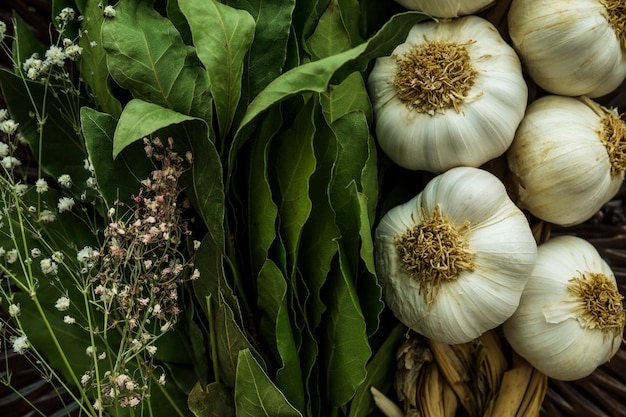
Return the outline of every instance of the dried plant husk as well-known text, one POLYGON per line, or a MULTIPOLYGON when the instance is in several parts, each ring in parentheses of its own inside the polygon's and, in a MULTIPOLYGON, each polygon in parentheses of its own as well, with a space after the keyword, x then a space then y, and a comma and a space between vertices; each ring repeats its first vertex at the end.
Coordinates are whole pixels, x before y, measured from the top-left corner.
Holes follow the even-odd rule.
POLYGON ((406 416, 441 417, 468 416, 473 417, 538 417, 547 388, 547 377, 535 369, 522 358, 513 353, 497 329, 486 333, 474 341, 465 344, 449 345, 432 341, 412 332, 398 350, 398 370, 395 383, 396 393, 406 416))

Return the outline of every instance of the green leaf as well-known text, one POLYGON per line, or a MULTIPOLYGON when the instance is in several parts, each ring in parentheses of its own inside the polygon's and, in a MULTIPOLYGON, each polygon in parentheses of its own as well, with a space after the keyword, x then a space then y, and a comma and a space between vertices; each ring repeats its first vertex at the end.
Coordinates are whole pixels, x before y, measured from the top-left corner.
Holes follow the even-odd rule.
POLYGON ((301 109, 297 116, 292 127, 280 136, 277 140, 275 154, 272 155, 275 167, 275 177, 279 192, 279 204, 280 232, 287 252, 287 261, 288 275, 292 280, 295 273, 297 253, 303 227, 310 213, 312 205, 309 195, 309 179, 315 170, 316 162, 313 141, 316 129, 314 121, 314 110, 316 103, 312 100, 301 109))
POLYGON ((373 119, 372 112, 372 108, 368 92, 362 74, 358 72, 354 72, 347 77, 339 85, 331 85, 327 90, 321 94, 320 101, 326 122, 330 125, 347 114, 356 111, 362 111, 366 116, 369 125, 373 119))
POLYGON ((326 91, 334 77, 340 81, 354 71, 362 71, 371 60, 377 57, 389 54, 398 44, 402 43, 413 25, 426 18, 423 14, 416 12, 407 12, 396 15, 390 20, 368 41, 342 53, 302 65, 286 72, 269 84, 250 104, 237 130, 234 141, 230 151, 229 160, 233 162, 238 150, 249 137, 243 134, 247 130, 244 128, 270 107, 282 101, 307 91, 320 92, 326 91))
POLYGON ((260 355, 256 352, 254 347, 236 320, 232 309, 226 304, 222 302, 219 306, 215 318, 215 327, 217 334, 217 353, 220 366, 220 376, 224 384, 229 387, 236 387, 235 380, 239 353, 245 350, 249 352, 254 352, 255 360, 261 361, 260 355))
POLYGON ((104 18, 101 9, 99 0, 87 0, 83 11, 82 34, 78 41, 79 45, 83 50, 81 57, 78 63, 81 76, 89 88, 90 92, 94 97, 98 108, 117 119, 122 111, 122 106, 118 99, 113 95, 113 87, 106 61, 106 54, 102 46, 101 35, 101 31, 102 23, 104 18), (96 46, 92 46, 91 42, 95 42, 96 46))
POLYGON ((178 0, 179 7, 185 16, 191 28, 193 39, 198 56, 205 67, 209 78, 210 88, 214 101, 218 120, 220 137, 225 138, 230 129, 241 94, 241 80, 243 72, 244 58, 253 40, 255 21, 248 12, 230 7, 213 0, 202 2, 191 0, 178 0))
POLYGON ((13 13, 14 33, 12 48, 12 58, 14 65, 14 69, 15 73, 24 75, 22 67, 23 63, 35 53, 39 55, 42 60, 44 57, 45 47, 41 44, 27 24, 16 12, 13 13))
POLYGON ((211 123, 212 103, 210 99, 209 82, 206 71, 201 67, 193 47, 185 45, 179 33, 171 22, 153 9, 151 0, 121 1, 116 5, 116 16, 112 19, 106 19, 102 27, 102 42, 106 52, 109 71, 115 82, 132 93, 134 97, 178 112, 183 114, 200 118, 211 123))
POLYGON ((122 113, 114 134, 113 153, 114 157, 127 147, 142 138, 155 133, 162 133, 166 137, 172 137, 176 144, 176 149, 182 156, 189 151, 195 162, 191 164, 191 168, 181 178, 181 183, 187 195, 203 220, 217 246, 221 248, 223 254, 224 238, 224 231, 223 227, 225 204, 224 190, 221 161, 214 145, 209 139, 208 126, 203 120, 182 114, 155 104, 136 99, 127 104, 122 113))
POLYGON ((368 341, 365 320, 362 313, 358 298, 346 260, 340 248, 339 267, 332 270, 325 289, 325 299, 328 307, 325 316, 323 343, 323 351, 326 367, 326 394, 331 407, 341 407, 351 400, 367 376, 366 365, 372 353, 368 341))
POLYGON ((193 413, 195 417, 235 417, 235 411, 233 395, 231 390, 226 386, 216 382, 208 384, 204 390, 198 382, 189 394, 187 403, 189 408, 193 413))
POLYGON ((175 25, 183 40, 186 45, 193 45, 193 40, 191 30, 187 21, 178 4, 178 0, 167 0, 166 11, 167 9, 167 16, 171 22, 175 25))
POLYGON ((259 274, 257 281, 258 301, 259 310, 263 313, 260 326, 266 340, 278 353, 280 364, 276 377, 276 383, 278 387, 288 400, 299 410, 303 410, 305 406, 304 383, 296 342, 294 335, 294 327, 291 323, 288 301, 288 285, 282 271, 268 258, 259 274))
POLYGON ((249 49, 245 67, 242 88, 243 104, 247 105, 264 87, 281 74, 287 55, 287 46, 292 20, 292 15, 296 2, 295 0, 232 0, 224 2, 239 9, 246 10, 255 19, 255 28, 254 39, 249 49))
POLYGON ((136 142, 128 146, 117 158, 113 160, 113 137, 117 122, 111 115, 99 112, 91 108, 83 107, 81 111, 81 124, 88 152, 93 165, 97 182, 101 193, 109 207, 113 207, 118 199, 130 204, 132 194, 136 195, 141 187, 141 180, 146 179, 153 168, 149 158, 144 154, 142 143, 136 142))
POLYGON ((199 119, 186 115, 182 114, 160 105, 133 98, 124 108, 114 133, 113 153, 113 157, 117 157, 122 150, 131 144, 165 127, 172 125, 199 119))
POLYGON ((397 366, 396 359, 396 352, 407 328, 402 325, 397 325, 391 332, 383 344, 366 367, 367 371, 367 376, 365 380, 359 387, 350 405, 350 411, 348 417, 367 417, 374 410, 375 405, 370 392, 370 387, 374 386, 382 392, 386 392, 391 387, 397 366))
POLYGON ((250 258, 250 270, 252 276, 256 276, 267 258, 270 248, 276 237, 276 233, 278 210, 277 206, 273 200, 273 193, 268 174, 270 168, 272 164, 269 160, 269 153, 273 138, 278 132, 282 124, 282 117, 277 108, 268 113, 258 127, 255 140, 251 143, 250 156, 242 165, 241 169, 247 168, 247 187, 245 201, 247 205, 247 218, 250 258))
POLYGON ((273 383, 254 356, 248 349, 241 351, 238 356, 235 390, 236 417, 302 417, 301 413, 291 405, 281 392, 273 383))
POLYGON ((318 21, 316 29, 306 42, 313 61, 328 57, 346 51, 352 47, 350 36, 343 22, 342 13, 337 0, 331 0, 326 9, 318 21))

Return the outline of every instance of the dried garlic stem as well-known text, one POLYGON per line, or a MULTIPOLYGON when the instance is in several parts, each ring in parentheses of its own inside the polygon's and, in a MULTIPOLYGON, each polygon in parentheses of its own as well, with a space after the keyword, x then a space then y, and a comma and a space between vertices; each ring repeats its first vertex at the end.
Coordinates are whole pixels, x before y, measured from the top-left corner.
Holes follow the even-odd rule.
POLYGON ((626 170, 626 124, 616 112, 611 112, 607 111, 601 120, 602 127, 601 134, 601 141, 607 150, 611 164, 611 175, 617 175, 626 170))
POLYGON ((613 338, 621 336, 626 322, 626 316, 622 304, 623 297, 619 292, 614 282, 602 274, 590 272, 583 273, 581 272, 579 277, 575 277, 569 280, 568 292, 576 297, 579 301, 579 307, 577 310, 577 316, 585 322, 587 327, 591 329, 600 329, 613 338))
POLYGON ((605 7, 607 16, 606 17, 611 27, 612 27, 620 41, 622 48, 626 49, 626 3, 622 0, 601 0, 601 2, 605 7))
POLYGON ((403 56, 396 57, 397 69, 394 81, 400 99, 405 101, 407 105, 419 112, 433 114, 434 111, 453 108, 460 113, 460 105, 466 97, 478 73, 472 66, 469 54, 466 46, 474 42, 461 43, 438 41, 430 41, 426 40, 426 44, 416 46, 403 56))
POLYGON ((456 279, 462 270, 473 270, 474 265, 473 261, 474 253, 470 250, 468 240, 470 229, 469 221, 467 221, 459 228, 450 222, 438 205, 429 217, 423 212, 424 220, 397 238, 396 246, 399 252, 402 265, 408 275, 420 283, 420 287, 429 303, 433 301, 439 288, 442 283, 456 279))

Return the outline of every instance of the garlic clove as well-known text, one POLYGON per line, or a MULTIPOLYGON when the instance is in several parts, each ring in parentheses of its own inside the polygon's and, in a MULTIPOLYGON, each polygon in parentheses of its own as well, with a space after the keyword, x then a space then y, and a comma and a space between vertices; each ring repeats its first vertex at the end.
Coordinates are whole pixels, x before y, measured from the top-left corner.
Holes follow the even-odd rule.
POLYGON ((439 0, 435 1, 431 0, 396 0, 397 3, 410 10, 414 10, 421 11, 434 17, 443 18, 451 18, 473 14, 487 8, 495 2, 494 0, 439 0))
POLYGON ((390 210, 381 220, 375 231, 375 252, 377 273, 387 305, 402 323, 430 339, 448 344, 466 343, 504 322, 516 309, 528 275, 532 269, 536 255, 536 244, 526 217, 510 200, 504 187, 498 178, 484 170, 468 167, 457 167, 436 177, 428 183, 422 192, 409 201, 390 210))
POLYGON ((586 95, 590 97, 598 97, 609 93, 617 88, 626 77, 626 32, 625 27, 626 7, 623 0, 578 0, 574 2, 567 0, 513 0, 508 13, 508 26, 513 45, 520 55, 530 76, 541 88, 553 94, 572 96, 586 95))
POLYGON ((368 80, 376 121, 376 137, 383 151, 396 163, 404 168, 439 173, 456 166, 477 167, 505 152, 513 139, 515 131, 523 116, 527 102, 528 90, 522 75, 520 62, 514 51, 501 37, 493 25, 478 16, 468 16, 448 22, 428 22, 415 25, 410 32, 405 43, 398 46, 389 57, 378 58, 368 80))
POLYGON ((530 211, 534 215, 546 221, 564 226, 579 224, 590 218, 617 193, 623 181, 626 164, 626 126, 615 110, 608 110, 587 98, 575 98, 560 96, 545 96, 530 104, 507 153, 507 159, 511 173, 511 189, 517 196, 516 200, 519 206, 530 211))
POLYGON ((612 270, 591 244, 576 236, 557 236, 539 246, 537 261, 522 295, 518 309, 503 325, 504 333, 512 348, 541 372, 554 379, 573 380, 588 376, 599 366, 608 361, 616 353, 620 346, 626 318, 622 304, 623 297, 619 293, 612 270))

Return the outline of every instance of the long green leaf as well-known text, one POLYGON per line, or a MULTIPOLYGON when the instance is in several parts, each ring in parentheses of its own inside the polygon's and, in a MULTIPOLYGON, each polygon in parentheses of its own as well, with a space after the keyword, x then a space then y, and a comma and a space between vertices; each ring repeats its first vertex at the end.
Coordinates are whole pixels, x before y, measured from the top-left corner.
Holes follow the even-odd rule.
POLYGON ((175 111, 160 105, 138 99, 133 99, 125 106, 115 130, 114 134, 113 153, 114 158, 124 149, 131 144, 145 137, 149 136, 153 133, 168 126, 198 119, 175 111))
POLYGON ((251 103, 239 126, 231 149, 229 158, 231 162, 235 160, 238 150, 248 138, 245 134, 247 125, 249 124, 270 107, 284 100, 307 91, 322 92, 326 90, 334 77, 340 81, 354 71, 362 71, 372 59, 388 54, 399 44, 403 42, 408 32, 413 25, 426 18, 423 14, 415 12, 407 12, 396 15, 371 38, 366 42, 339 54, 302 65, 286 72, 269 84, 251 103))
POLYGON ((366 367, 367 372, 367 376, 365 380, 359 387, 353 399, 350 404, 350 411, 348 417, 367 417, 374 410, 375 406, 370 391, 370 387, 375 387, 385 393, 392 385, 397 365, 396 360, 396 352, 406 330, 403 325, 397 325, 391 332, 383 344, 366 367))
POLYGON ((291 405, 281 392, 274 384, 250 351, 246 349, 241 351, 238 356, 235 392, 236 417, 302 417, 301 413, 291 405))
POLYGON ((233 400, 232 390, 222 384, 214 382, 203 388, 198 382, 189 394, 187 403, 189 408, 193 413, 195 417, 235 417, 234 398, 233 400))
POLYGON ((220 366, 220 377, 225 385, 229 387, 236 387, 235 383, 236 377, 238 358, 241 351, 254 352, 255 361, 260 361, 261 357, 257 352, 245 333, 237 321, 233 311, 227 304, 221 303, 217 310, 215 321, 215 327, 217 334, 217 353, 220 366))
POLYGON ((318 21, 316 29, 306 42, 312 59, 315 60, 332 56, 350 49, 352 45, 349 33, 343 22, 342 13, 337 0, 331 0, 327 8, 321 16, 318 21))
POLYGON ((315 102, 311 100, 300 112, 296 118, 292 127, 277 139, 275 155, 275 177, 279 192, 279 204, 280 232, 287 252, 287 274, 292 280, 295 273, 297 253, 303 227, 311 211, 312 205, 309 195, 309 179, 315 170, 316 162, 313 141, 315 134, 314 112, 315 102))
POLYGON ((230 0, 223 2, 233 7, 247 11, 255 19, 255 34, 245 64, 242 92, 243 104, 247 105, 264 87, 281 74, 287 54, 287 46, 292 20, 292 15, 296 2, 295 0, 230 0))
POLYGON ((280 367, 277 372, 276 383, 281 391, 294 407, 303 411, 305 407, 304 381, 298 355, 298 351, 294 334, 294 327, 291 323, 288 301, 288 288, 286 279, 280 270, 272 261, 268 259, 261 270, 257 279, 258 297, 258 307, 264 314, 261 318, 261 329, 264 333, 268 343, 274 347, 278 354, 280 362, 280 367))
POLYGON ((347 262, 340 249, 339 263, 338 268, 333 268, 334 274, 328 279, 325 291, 328 309, 325 315, 323 346, 323 351, 326 369, 326 394, 331 407, 341 407, 350 401, 367 376, 366 365, 372 353, 368 341, 365 321, 354 285, 354 281, 348 269, 347 262))
POLYGON ((229 131, 241 96, 241 86, 244 63, 244 58, 253 40, 255 24, 253 17, 247 12, 233 8, 213 0, 202 2, 191 0, 178 0, 179 7, 185 16, 190 26, 195 47, 199 58, 205 67, 209 78, 211 92, 214 99, 218 121, 220 137, 225 138, 229 131))
POLYGON ((151 0, 120 1, 116 6, 116 16, 112 19, 106 19, 102 27, 102 42, 106 52, 109 71, 116 83, 130 91, 135 97, 184 114, 200 118, 211 124, 212 103, 210 99, 209 82, 206 71, 201 67, 193 47, 185 45, 179 33, 171 22, 153 9, 151 0))
POLYGON ((81 76, 89 88, 99 109, 109 114, 117 119, 122 111, 122 106, 118 99, 114 96, 112 83, 106 62, 106 54, 102 46, 101 33, 101 29, 103 18, 100 0, 87 0, 83 12, 82 35, 79 39, 79 44, 83 49, 82 55, 78 63, 81 76))
POLYGON ((142 157, 143 147, 141 143, 133 143, 117 158, 113 160, 113 137, 117 123, 113 116, 106 113, 102 113, 90 108, 84 107, 81 111, 81 124, 90 159, 94 167, 95 175, 101 193, 109 207, 113 207, 118 199, 129 204, 132 195, 137 194, 141 186, 141 180, 146 178, 153 168, 147 156, 142 157))

